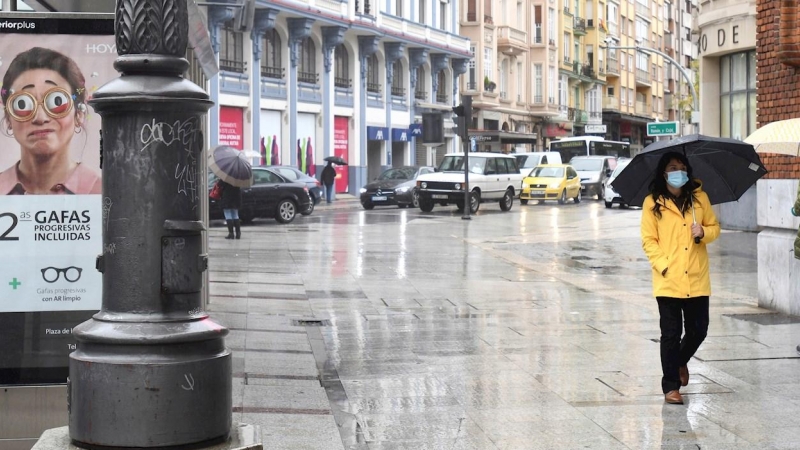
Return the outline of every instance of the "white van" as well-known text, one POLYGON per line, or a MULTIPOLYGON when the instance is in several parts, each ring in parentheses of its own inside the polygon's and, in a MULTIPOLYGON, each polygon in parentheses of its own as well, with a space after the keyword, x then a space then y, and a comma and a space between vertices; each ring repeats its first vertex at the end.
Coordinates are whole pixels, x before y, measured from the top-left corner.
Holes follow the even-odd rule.
POLYGON ((555 151, 549 151, 545 152, 540 152, 518 153, 513 155, 517 160, 517 164, 520 174, 527 176, 536 166, 543 164, 562 164, 562 161, 560 153, 555 151))

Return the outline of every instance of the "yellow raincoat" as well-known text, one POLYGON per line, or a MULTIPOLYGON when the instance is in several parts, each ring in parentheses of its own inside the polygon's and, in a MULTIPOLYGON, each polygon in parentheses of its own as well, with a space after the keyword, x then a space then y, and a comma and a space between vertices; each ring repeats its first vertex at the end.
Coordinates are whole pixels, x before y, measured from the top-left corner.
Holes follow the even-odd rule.
POLYGON ((658 219, 653 212, 654 201, 651 194, 646 198, 642 207, 641 232, 643 248, 652 266, 653 296, 658 297, 688 298, 702 296, 709 296, 711 292, 708 255, 706 245, 719 237, 720 227, 707 195, 699 186, 695 191, 696 197, 694 207, 697 223, 703 226, 704 236, 699 244, 695 244, 691 232, 693 221, 691 207, 683 216, 672 200, 660 198, 662 218, 658 219), (665 276, 661 273, 668 268, 665 276))

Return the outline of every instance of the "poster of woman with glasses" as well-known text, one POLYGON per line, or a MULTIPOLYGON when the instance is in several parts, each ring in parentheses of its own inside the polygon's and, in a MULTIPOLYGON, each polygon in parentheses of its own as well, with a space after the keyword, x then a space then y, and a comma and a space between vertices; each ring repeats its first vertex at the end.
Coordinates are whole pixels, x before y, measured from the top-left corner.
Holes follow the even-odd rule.
POLYGON ((13 384, 63 382, 66 377, 69 353, 76 348, 72 328, 91 317, 102 305, 102 276, 95 268, 96 257, 115 248, 104 249, 102 237, 104 221, 100 145, 101 118, 89 104, 93 94, 105 84, 120 76, 112 66, 117 56, 113 33, 113 15, 67 17, 35 13, 0 13, 0 158, 0 253, 9 256, 0 259, 0 341, 4 346, 0 356, 0 384, 13 384))

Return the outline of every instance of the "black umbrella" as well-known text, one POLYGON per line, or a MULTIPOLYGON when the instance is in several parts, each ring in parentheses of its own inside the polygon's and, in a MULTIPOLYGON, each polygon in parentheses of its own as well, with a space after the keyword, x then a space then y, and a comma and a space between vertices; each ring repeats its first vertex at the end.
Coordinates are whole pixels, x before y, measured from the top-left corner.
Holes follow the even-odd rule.
POLYGON ((244 152, 229 146, 222 145, 215 148, 210 156, 208 164, 211 171, 221 179, 230 185, 242 188, 250 187, 252 184, 252 167, 250 162, 244 152))
POLYGON ((331 162, 337 165, 348 165, 348 163, 342 158, 338 156, 329 156, 324 158, 324 162, 325 161, 331 162))
POLYGON ((711 204, 718 204, 737 200, 760 178, 767 172, 753 146, 738 140, 693 134, 666 141, 658 141, 648 146, 629 163, 619 174, 611 184, 628 205, 641 206, 649 193, 649 189, 659 160, 664 153, 673 152, 683 153, 687 158, 693 170, 693 176, 702 181, 703 191, 707 193, 711 204))

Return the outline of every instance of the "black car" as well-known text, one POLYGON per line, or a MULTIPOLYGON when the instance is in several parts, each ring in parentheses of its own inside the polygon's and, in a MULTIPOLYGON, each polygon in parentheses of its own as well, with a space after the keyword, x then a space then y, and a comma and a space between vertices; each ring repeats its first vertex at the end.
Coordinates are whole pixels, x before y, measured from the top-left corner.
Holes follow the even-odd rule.
POLYGON ((375 180, 364 187, 360 190, 360 202, 365 209, 370 210, 377 206, 396 205, 401 208, 410 207, 419 207, 419 196, 415 179, 420 175, 435 172, 434 167, 425 167, 406 166, 386 170, 375 180))
MULTIPOLYGON (((307 187, 304 183, 289 181, 270 169, 259 167, 253 167, 253 185, 249 188, 242 189, 242 206, 239 210, 240 221, 247 223, 256 218, 274 218, 281 223, 291 223, 299 212, 309 210, 313 204, 307 187)), ((209 219, 225 219, 218 201, 209 198, 209 219)), ((212 174, 209 178, 209 190, 217 178, 212 174)))
POLYGON ((269 168, 276 172, 284 178, 290 181, 304 182, 309 189, 309 194, 312 200, 312 204, 309 209, 301 212, 304 215, 308 215, 312 213, 315 205, 319 204, 322 194, 321 182, 315 178, 310 176, 295 168, 290 166, 277 166, 274 165, 270 166, 263 166, 269 168))

